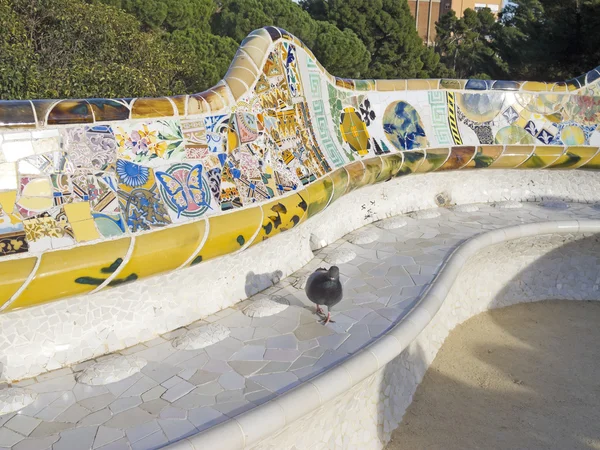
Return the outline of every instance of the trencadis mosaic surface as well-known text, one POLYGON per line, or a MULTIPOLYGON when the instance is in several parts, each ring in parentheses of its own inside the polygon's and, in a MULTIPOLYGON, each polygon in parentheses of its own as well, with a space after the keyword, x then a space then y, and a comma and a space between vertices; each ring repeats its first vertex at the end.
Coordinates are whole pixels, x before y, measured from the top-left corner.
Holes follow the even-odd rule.
POLYGON ((108 288, 160 273, 180 269, 252 246, 300 224, 355 188, 413 173, 487 168, 552 169, 600 169, 600 68, 570 81, 559 83, 465 80, 345 80, 329 75, 300 40, 280 29, 269 27, 252 32, 242 43, 225 78, 215 87, 203 93, 164 98, 0 101, 0 311, 9 311, 108 288))

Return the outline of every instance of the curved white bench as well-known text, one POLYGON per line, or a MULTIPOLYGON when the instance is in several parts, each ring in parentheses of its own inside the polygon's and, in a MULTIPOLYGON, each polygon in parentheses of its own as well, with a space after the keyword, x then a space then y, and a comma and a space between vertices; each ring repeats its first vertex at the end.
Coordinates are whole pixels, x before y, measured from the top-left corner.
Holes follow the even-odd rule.
POLYGON ((446 262, 430 287, 411 311, 382 337, 333 368, 271 401, 207 431, 174 444, 170 448, 190 449, 211 448, 229 449, 248 448, 264 449, 309 448, 380 448, 389 440, 392 430, 397 427, 423 375, 450 331, 464 320, 487 309, 525 301, 559 298, 563 299, 600 300, 599 281, 594 269, 600 262, 600 245, 597 238, 585 238, 591 233, 600 233, 600 220, 581 220, 577 219, 519 225, 494 230, 477 235, 458 247, 446 262), (547 277, 530 284, 526 290, 511 285, 509 280, 523 270, 531 272, 537 261, 550 251, 557 252, 549 263, 542 265, 547 277), (576 274, 551 288, 547 283, 567 266, 572 269, 568 274, 576 274), (505 292, 497 299, 495 294, 507 287, 513 288, 510 296, 505 292))
MULTIPOLYGON (((434 209, 441 214, 435 218, 414 219, 407 216, 405 227, 387 229, 383 223, 371 224, 318 251, 307 266, 239 305, 217 312, 206 319, 118 353, 15 383, 26 392, 11 391, 0 417, 0 445, 69 448, 156 448, 173 443, 175 448, 255 448, 259 449, 381 448, 400 421, 422 376, 452 327, 481 310, 516 302, 546 299, 598 299, 600 248, 593 233, 600 233, 600 211, 592 204, 570 203, 566 209, 547 207, 538 202, 524 202, 519 209, 500 209, 484 202, 469 208, 434 209), (354 260, 339 264, 346 288, 344 300, 334 309, 334 323, 325 327, 317 323, 313 305, 303 297, 302 279, 334 251, 356 252, 354 260), (268 317, 247 317, 241 310, 256 300, 273 296, 289 306, 268 317), (378 241, 353 245, 352 236, 378 234, 378 241)), ((437 193, 439 186, 424 179, 422 185, 437 193)), ((390 184, 387 193, 401 193, 400 185, 390 184)), ((309 233, 301 227, 305 241, 299 247, 308 246, 309 233)), ((460 187, 446 192, 460 198, 460 187)))

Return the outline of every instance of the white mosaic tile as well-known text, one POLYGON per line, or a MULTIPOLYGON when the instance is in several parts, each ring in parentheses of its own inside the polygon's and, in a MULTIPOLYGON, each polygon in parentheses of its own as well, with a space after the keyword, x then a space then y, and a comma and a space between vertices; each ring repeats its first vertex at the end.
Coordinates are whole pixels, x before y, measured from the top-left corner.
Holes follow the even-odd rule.
POLYGON ((441 214, 438 210, 434 209, 428 209, 426 210, 422 210, 414 212, 410 214, 410 217, 417 220, 432 219, 439 217, 441 214))
POLYGON ((456 212, 466 213, 479 211, 479 206, 474 204, 465 204, 463 205, 458 205, 453 207, 452 210, 456 212))
POLYGON ((327 253, 324 258, 324 261, 330 264, 335 265, 344 264, 349 262, 356 258, 356 254, 353 250, 345 248, 341 248, 327 253))
POLYGON ((540 206, 545 208, 558 209, 566 209, 569 207, 568 203, 561 201, 553 200, 555 201, 549 200, 541 202, 540 201, 540 206))
POLYGON ((26 388, 14 387, 7 387, 9 388, 0 389, 0 415, 2 415, 21 410, 34 402, 38 396, 37 392, 26 388))
POLYGON ((406 226, 407 222, 405 218, 401 216, 397 216, 386 219, 380 221, 375 223, 376 226, 382 229, 389 230, 401 228, 406 226))
POLYGON ((358 245, 362 245, 369 244, 375 242, 379 238, 379 234, 376 229, 372 228, 368 228, 363 230, 353 233, 349 236, 348 241, 354 244, 358 245))
POLYGON ((88 367, 77 376, 77 381, 80 383, 94 386, 115 383, 130 377, 140 371, 148 363, 145 359, 135 356, 113 355, 95 363, 88 367))
MULTIPOLYGON (((273 315, 248 317, 238 308, 226 308, 198 322, 126 350, 127 357, 142 358, 150 362, 138 374, 104 386, 89 386, 75 382, 74 376, 79 377, 98 362, 77 365, 75 376, 70 369, 61 369, 40 376, 27 387, 39 393, 36 401, 21 411, 32 419, 14 419, 5 423, 7 438, 25 432, 41 421, 28 437, 41 444, 49 432, 60 433, 76 424, 79 428, 102 427, 118 432, 98 431, 99 443, 136 448, 155 442, 162 445, 193 432, 187 425, 173 427, 172 421, 188 421, 201 430, 269 401, 300 383, 337 364, 384 333, 413 307, 425 285, 432 280, 450 250, 468 237, 489 229, 547 219, 559 213, 561 218, 600 217, 600 212, 583 205, 572 204, 568 210, 560 211, 541 208, 535 203, 527 203, 519 210, 508 210, 500 214, 485 205, 472 215, 449 210, 437 219, 427 221, 407 220, 404 228, 380 229, 379 239, 366 247, 352 246, 355 256, 351 261, 339 265, 344 286, 344 299, 333 310, 334 323, 324 326, 319 323, 312 304, 305 297, 302 282, 331 252, 349 248, 352 244, 342 239, 319 251, 313 261, 263 294, 244 303, 246 307, 266 298, 275 298, 289 307, 273 315), (171 343, 189 339, 189 333, 203 335, 207 326, 217 330, 212 345, 195 349, 179 349, 171 343), (157 423, 162 420, 169 433, 157 423)), ((554 287, 546 290, 558 297, 573 283, 573 278, 554 277, 554 287)), ((506 289, 506 293, 515 297, 525 288, 533 295, 537 290, 528 276, 523 276, 518 290, 506 289)), ((329 447, 331 438, 326 441, 299 438, 297 448, 329 447)), ((350 447, 362 441, 346 431, 331 435, 350 447)), ((345 411, 337 411, 341 425, 362 416, 360 411, 348 418, 345 411)), ((396 415, 388 415, 382 426, 391 431, 397 424, 396 415)), ((525 244, 536 251, 520 262, 531 266, 538 252, 536 246, 525 244)), ((597 265, 589 261, 574 260, 573 264, 591 269, 597 265)), ((271 448, 287 448, 284 439, 277 438, 271 448)), ((383 445, 377 433, 366 430, 367 434, 377 437, 370 445, 383 445)), ((411 372, 404 372, 405 379, 414 381, 418 378, 411 372)), ((401 398, 399 409, 408 405, 409 397, 401 398)), ((505 273, 527 272, 520 266, 505 273)), ((583 258, 590 258, 584 251, 574 249, 583 258)), ((110 356, 97 359, 100 363, 112 360, 110 356)), ((358 426, 364 433, 368 422, 358 426)), ((543 273, 538 273, 534 277, 544 280, 543 273)), ((402 383, 404 378, 394 379, 393 383, 402 383)))
POLYGON ((499 209, 518 209, 523 207, 523 203, 516 201, 505 201, 503 202, 498 202, 493 204, 493 206, 499 209))
POLYGON ((280 313, 288 308, 289 304, 285 298, 280 296, 271 296, 270 298, 260 299, 252 301, 243 311, 244 314, 249 317, 256 317, 258 318, 271 316, 280 313))
POLYGON ((230 330, 222 325, 216 324, 209 324, 198 328, 190 330, 181 336, 173 340, 172 344, 174 348, 182 350, 194 350, 201 349, 221 341, 229 336, 230 330))

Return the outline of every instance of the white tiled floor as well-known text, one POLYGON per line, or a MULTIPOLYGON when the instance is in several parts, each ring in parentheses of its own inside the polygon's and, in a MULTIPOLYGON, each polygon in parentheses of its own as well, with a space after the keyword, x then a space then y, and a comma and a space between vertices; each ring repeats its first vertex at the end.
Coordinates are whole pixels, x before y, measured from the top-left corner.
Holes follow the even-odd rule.
POLYGON ((39 394, 35 402, 17 413, 0 416, 0 448, 24 449, 142 449, 157 448, 205 429, 267 401, 332 366, 378 337, 409 311, 451 250, 464 240, 486 230, 523 223, 574 218, 600 218, 600 210, 584 204, 572 204, 569 209, 550 209, 531 202, 520 209, 496 209, 489 205, 480 205, 480 211, 463 213, 442 209, 440 218, 414 220, 407 217, 407 227, 390 230, 377 228, 378 240, 367 245, 355 245, 343 238, 318 252, 313 261, 292 276, 233 308, 229 308, 188 327, 192 329, 202 324, 217 323, 230 329, 230 336, 211 346, 198 350, 176 350, 170 342, 187 330, 177 330, 150 341, 125 350, 120 353, 143 358, 149 362, 139 373, 118 382, 102 386, 87 386, 76 382, 75 375, 89 364, 83 363, 15 384, 35 391, 39 394), (297 281, 319 267, 329 265, 322 261, 328 253, 341 248, 351 249, 357 256, 352 261, 339 265, 344 287, 344 300, 333 309, 334 323, 324 326, 318 323, 313 304, 309 302, 297 281), (291 306, 272 317, 248 318, 240 311, 251 302, 272 295, 282 296, 291 306))

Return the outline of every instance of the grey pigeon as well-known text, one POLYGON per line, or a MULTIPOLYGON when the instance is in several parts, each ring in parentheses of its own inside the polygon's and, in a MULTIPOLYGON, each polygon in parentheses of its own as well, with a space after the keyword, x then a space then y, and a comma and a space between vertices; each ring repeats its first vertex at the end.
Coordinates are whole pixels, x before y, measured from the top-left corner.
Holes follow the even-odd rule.
POLYGON ((310 275, 306 283, 305 290, 306 294, 310 301, 317 304, 316 313, 323 318, 321 322, 325 325, 330 322, 334 322, 331 318, 331 311, 332 307, 341 301, 343 296, 342 284, 339 279, 339 268, 336 266, 331 266, 329 270, 322 268, 318 269, 310 275), (327 306, 328 310, 326 319, 320 305, 327 306))

